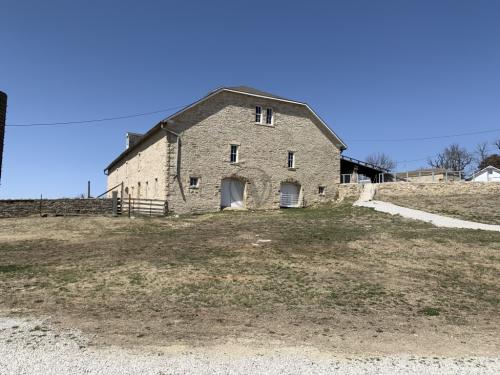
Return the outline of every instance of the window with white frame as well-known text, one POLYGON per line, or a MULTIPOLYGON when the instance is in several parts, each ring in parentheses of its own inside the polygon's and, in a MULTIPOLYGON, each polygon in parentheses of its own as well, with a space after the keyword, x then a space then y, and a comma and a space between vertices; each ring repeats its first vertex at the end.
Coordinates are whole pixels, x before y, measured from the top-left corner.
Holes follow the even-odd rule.
POLYGON ((255 115, 255 122, 260 124, 262 121, 262 107, 258 106, 256 106, 255 115))
POLYGON ((290 151, 289 150, 288 155, 287 164, 288 168, 295 168, 295 153, 290 151))
POLYGON ((324 186, 319 186, 318 191, 319 195, 325 195, 325 193, 326 187, 324 186))
POLYGON ((189 186, 191 188, 198 188, 199 186, 199 178, 197 177, 190 177, 189 186))
POLYGON ((230 162, 233 163, 237 163, 238 161, 238 153, 239 146, 237 145, 231 145, 230 156, 230 162))
POLYGON ((266 124, 271 125, 273 124, 273 112, 272 108, 267 108, 266 111, 266 124))

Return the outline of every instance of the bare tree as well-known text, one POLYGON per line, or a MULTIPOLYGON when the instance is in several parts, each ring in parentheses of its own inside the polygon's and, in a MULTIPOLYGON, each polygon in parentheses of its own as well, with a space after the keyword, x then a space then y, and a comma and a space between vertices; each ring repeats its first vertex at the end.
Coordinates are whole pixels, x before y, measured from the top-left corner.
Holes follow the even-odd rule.
POLYGON ((477 143, 474 153, 475 162, 476 161, 478 166, 482 164, 485 159, 489 156, 488 147, 488 143, 486 142, 477 143))
POLYGON ((492 154, 483 160, 483 162, 477 168, 481 170, 489 166, 494 166, 492 167, 500 168, 500 155, 496 154, 492 154))
POLYGON ((496 145, 497 147, 500 151, 500 139, 497 139, 494 143, 495 147, 496 145))
POLYGON ((451 170, 456 171, 463 171, 470 165, 473 160, 473 155, 464 148, 457 144, 452 144, 447 147, 433 159, 429 159, 428 163, 431 167, 438 168, 442 168, 451 170))
POLYGON ((397 163, 388 155, 384 153, 374 153, 366 157, 365 161, 368 163, 372 164, 389 171, 394 169, 396 167, 397 163))

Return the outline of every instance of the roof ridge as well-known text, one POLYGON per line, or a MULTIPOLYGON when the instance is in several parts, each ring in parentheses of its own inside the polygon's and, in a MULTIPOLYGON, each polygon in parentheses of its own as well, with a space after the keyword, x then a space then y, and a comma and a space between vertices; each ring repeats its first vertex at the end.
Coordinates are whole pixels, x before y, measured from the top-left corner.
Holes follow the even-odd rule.
POLYGON ((224 89, 241 92, 256 95, 265 96, 271 98, 293 101, 297 102, 296 100, 290 99, 280 96, 249 86, 243 85, 239 85, 241 86, 231 86, 223 87, 223 90, 224 89))

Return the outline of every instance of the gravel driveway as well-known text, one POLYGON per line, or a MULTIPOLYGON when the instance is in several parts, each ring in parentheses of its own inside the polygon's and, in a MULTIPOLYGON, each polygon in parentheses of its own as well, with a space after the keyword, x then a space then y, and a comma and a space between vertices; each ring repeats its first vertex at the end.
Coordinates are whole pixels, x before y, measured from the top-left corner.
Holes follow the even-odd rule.
POLYGON ((0 374, 32 375, 47 374, 88 374, 148 374, 155 375, 180 374, 383 374, 500 374, 500 360, 496 358, 428 358, 405 356, 353 358, 341 358, 303 348, 264 349, 236 350, 230 346, 218 349, 182 348, 174 350, 168 349, 127 350, 120 348, 98 348, 89 346, 89 339, 77 331, 59 331, 39 320, 0 317, 0 374))

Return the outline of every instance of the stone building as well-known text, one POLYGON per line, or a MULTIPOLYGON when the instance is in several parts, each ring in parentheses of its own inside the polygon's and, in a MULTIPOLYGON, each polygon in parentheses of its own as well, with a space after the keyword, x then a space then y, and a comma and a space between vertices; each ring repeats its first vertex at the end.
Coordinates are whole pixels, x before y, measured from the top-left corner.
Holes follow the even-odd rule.
POLYGON ((167 201, 169 211, 180 213, 217 210, 224 208, 268 209, 282 207, 300 207, 329 200, 335 197, 340 179, 340 152, 347 147, 342 141, 307 104, 287 99, 247 87, 218 88, 201 99, 161 121, 145 134, 127 133, 127 149, 107 166, 105 172, 108 176, 108 189, 117 190, 120 196, 144 199, 159 199, 167 201))

